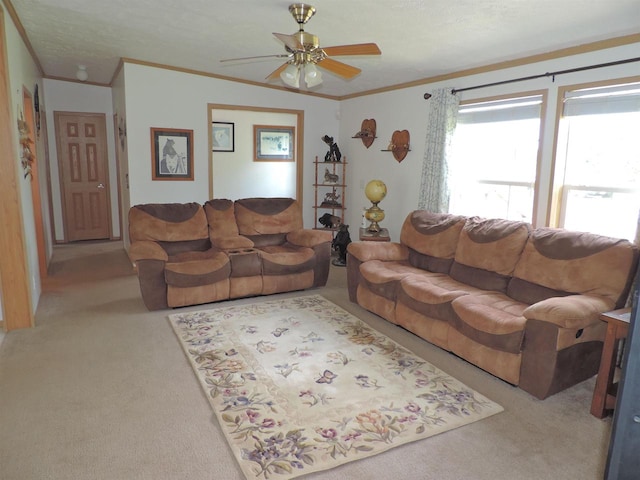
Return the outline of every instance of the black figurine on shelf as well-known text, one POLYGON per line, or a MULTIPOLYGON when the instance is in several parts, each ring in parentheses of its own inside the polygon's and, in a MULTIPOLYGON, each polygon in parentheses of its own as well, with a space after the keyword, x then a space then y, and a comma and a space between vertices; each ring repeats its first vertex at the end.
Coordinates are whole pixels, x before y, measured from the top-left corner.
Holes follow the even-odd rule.
POLYGON ((341 224, 335 237, 332 242, 332 248, 338 252, 338 257, 332 261, 332 264, 336 266, 346 266, 346 258, 347 248, 351 241, 350 235, 348 229, 348 225, 341 224))
POLYGON ((338 146, 334 141, 333 137, 329 137, 328 135, 323 135, 322 139, 330 148, 328 152, 326 153, 324 161, 327 162, 341 162, 341 153, 338 146))

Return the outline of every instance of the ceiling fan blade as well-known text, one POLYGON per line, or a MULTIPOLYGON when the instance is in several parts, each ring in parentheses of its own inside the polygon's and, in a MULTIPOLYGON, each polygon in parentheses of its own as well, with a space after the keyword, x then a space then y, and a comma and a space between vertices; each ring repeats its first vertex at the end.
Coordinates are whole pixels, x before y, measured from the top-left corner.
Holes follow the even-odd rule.
POLYGON ((289 64, 290 63, 284 63, 265 78, 268 80, 272 80, 270 79, 278 78, 279 76, 285 69, 289 64))
POLYGON ((365 43, 361 44, 344 45, 329 47, 323 47, 324 52, 329 56, 352 55, 380 55, 381 51, 378 46, 374 43, 365 43))
POLYGON ((290 54, 275 54, 271 55, 253 56, 248 57, 244 57, 225 59, 220 60, 220 62, 228 62, 235 61, 248 60, 266 58, 286 58, 290 56, 290 54))
POLYGON ((360 69, 335 60, 329 58, 325 58, 317 63, 318 66, 323 68, 335 74, 344 78, 349 79, 354 77, 358 75, 362 70, 360 69))
POLYGON ((293 51, 304 50, 303 46, 296 37, 293 36, 274 32, 273 35, 281 41, 290 49, 293 51))

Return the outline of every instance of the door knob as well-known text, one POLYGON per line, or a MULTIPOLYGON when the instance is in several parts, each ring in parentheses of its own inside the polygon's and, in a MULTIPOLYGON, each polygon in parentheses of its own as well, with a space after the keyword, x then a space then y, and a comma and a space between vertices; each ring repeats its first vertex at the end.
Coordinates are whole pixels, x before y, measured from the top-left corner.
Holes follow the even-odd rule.
POLYGON ((104 189, 105 187, 106 186, 102 183, 98 184, 97 188, 100 189, 104 189))

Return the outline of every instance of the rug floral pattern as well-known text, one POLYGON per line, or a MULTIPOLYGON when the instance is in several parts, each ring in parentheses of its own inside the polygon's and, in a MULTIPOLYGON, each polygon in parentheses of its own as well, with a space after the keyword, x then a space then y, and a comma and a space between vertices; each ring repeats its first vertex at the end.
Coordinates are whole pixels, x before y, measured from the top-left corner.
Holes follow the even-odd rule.
POLYGON ((402 444, 425 438, 479 420, 502 411, 501 407, 420 358, 320 295, 294 298, 170 315, 170 321, 206 393, 229 443, 244 473, 247 478, 292 478, 377 454, 402 444))

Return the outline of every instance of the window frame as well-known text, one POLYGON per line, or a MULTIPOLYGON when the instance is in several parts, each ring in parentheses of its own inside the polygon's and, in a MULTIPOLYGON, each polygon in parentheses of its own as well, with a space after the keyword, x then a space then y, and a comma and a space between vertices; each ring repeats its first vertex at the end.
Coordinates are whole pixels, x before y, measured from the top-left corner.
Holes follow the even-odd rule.
MULTIPOLYGON (((565 93, 577 90, 612 86, 640 82, 640 75, 613 79, 559 86, 557 90, 556 110, 554 128, 553 148, 551 160, 551 176, 547 211, 545 217, 545 224, 551 227, 559 227, 564 224, 568 194, 570 189, 576 189, 576 186, 569 185, 565 189, 564 174, 566 167, 566 155, 559 153, 560 141, 566 147, 566 140, 563 136, 567 134, 562 129, 561 124, 563 117, 565 93)), ((602 190, 609 190, 609 187, 602 190)))
MULTIPOLYGON (((534 96, 541 96, 540 111, 540 117, 538 137, 538 146, 535 171, 535 177, 533 183, 533 195, 531 221, 531 225, 537 225, 540 218, 538 204, 541 193, 540 190, 543 159, 543 147, 545 144, 546 123, 549 89, 536 89, 492 96, 466 99, 460 101, 459 108, 468 105, 486 103, 504 100, 514 100, 534 96)), ((508 182, 510 185, 521 186, 524 182, 508 182)))

